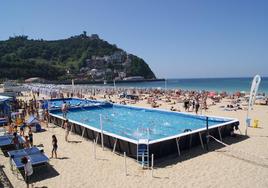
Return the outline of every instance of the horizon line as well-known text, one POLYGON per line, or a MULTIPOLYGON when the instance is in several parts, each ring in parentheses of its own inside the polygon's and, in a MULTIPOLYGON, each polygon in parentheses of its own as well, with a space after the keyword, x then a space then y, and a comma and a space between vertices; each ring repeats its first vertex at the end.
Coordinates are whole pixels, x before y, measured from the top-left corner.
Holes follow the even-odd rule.
MULTIPOLYGON (((254 76, 242 76, 238 77, 232 76, 230 77, 189 77, 185 78, 187 77, 175 78, 176 77, 168 78, 167 77, 165 78, 166 77, 160 78, 156 78, 159 79, 232 79, 247 78, 252 78, 253 80, 254 76)), ((268 78, 268 76, 261 76, 260 74, 261 78, 268 78)))

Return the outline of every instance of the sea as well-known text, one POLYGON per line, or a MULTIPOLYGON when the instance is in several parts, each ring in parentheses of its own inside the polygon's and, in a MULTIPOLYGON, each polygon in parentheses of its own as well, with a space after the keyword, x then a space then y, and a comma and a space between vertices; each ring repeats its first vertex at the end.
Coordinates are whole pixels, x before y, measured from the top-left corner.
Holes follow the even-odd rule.
MULTIPOLYGON (((201 91, 203 90, 221 92, 225 91, 226 92, 230 94, 238 91, 242 91, 248 93, 250 92, 251 86, 251 85, 253 78, 194 78, 188 79, 166 79, 166 81, 141 82, 121 83, 115 83, 116 88, 117 87, 122 87, 145 88, 152 88, 173 89, 194 90, 201 91)), ((258 92, 259 93, 264 93, 268 96, 268 77, 262 77, 258 92)), ((102 83, 102 86, 113 86, 113 84, 109 84, 103 85, 102 83)))

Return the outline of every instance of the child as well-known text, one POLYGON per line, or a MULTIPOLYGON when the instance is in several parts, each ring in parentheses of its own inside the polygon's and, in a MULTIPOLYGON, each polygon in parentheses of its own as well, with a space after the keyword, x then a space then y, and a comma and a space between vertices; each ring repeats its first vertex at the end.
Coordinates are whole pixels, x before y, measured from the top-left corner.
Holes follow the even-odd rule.
POLYGON ((18 140, 17 132, 14 132, 13 135, 12 144, 14 144, 16 149, 19 149, 19 138, 18 140))
POLYGON ((20 136, 24 136, 24 128, 26 127, 26 123, 24 121, 23 125, 20 126, 20 136))
POLYGON ((13 123, 10 123, 8 126, 8 133, 11 134, 13 133, 13 123))
POLYGON ((55 154, 55 158, 57 159, 57 150, 58 146, 57 143, 57 139, 55 135, 53 135, 52 138, 52 145, 53 149, 52 150, 52 154, 51 158, 53 158, 53 154, 55 154))

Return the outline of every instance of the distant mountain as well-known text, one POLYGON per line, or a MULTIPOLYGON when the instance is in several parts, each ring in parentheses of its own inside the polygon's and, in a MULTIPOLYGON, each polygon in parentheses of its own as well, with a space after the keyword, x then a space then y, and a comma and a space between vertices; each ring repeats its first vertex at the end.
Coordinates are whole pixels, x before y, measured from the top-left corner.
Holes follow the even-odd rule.
POLYGON ((0 41, 0 79, 25 79, 31 77, 40 77, 49 80, 58 80, 75 79, 96 81, 103 80, 121 80, 127 77, 134 76, 141 76, 147 79, 154 79, 155 75, 143 59, 128 53, 105 41, 101 39, 95 34, 88 36, 85 31, 83 34, 66 39, 51 41, 27 39, 29 38, 26 36, 21 36, 11 37, 5 41, 0 41))

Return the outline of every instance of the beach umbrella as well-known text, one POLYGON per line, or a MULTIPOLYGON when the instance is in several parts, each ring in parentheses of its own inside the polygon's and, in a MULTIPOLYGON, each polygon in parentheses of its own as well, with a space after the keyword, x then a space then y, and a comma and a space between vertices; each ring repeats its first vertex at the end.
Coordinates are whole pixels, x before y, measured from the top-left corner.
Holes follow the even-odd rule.
POLYGON ((221 98, 222 97, 226 97, 227 96, 227 92, 224 91, 220 93, 221 98))
POLYGON ((237 93, 236 91, 234 95, 238 97, 241 97, 241 92, 237 91, 237 93))
POLYGON ((217 95, 217 93, 213 91, 211 92, 209 92, 208 97, 213 97, 217 95))

